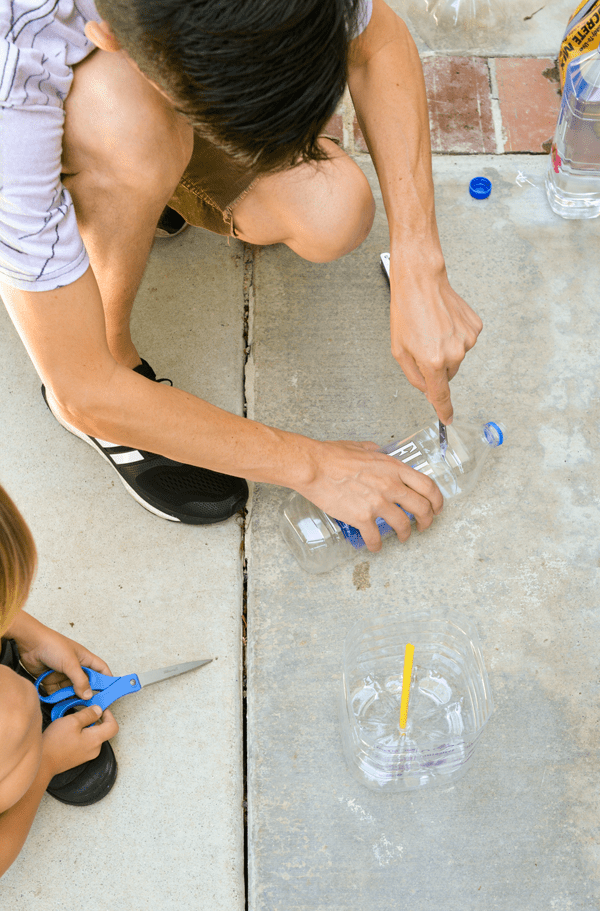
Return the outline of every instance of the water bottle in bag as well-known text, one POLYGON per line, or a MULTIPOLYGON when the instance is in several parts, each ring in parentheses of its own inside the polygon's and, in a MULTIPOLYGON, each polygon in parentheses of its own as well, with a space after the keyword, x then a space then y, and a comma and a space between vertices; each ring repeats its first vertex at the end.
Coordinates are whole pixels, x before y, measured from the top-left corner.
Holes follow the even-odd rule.
MULTIPOLYGON (((504 432, 502 424, 490 422, 481 425, 457 420, 447 427, 447 450, 442 453, 437 422, 400 441, 396 441, 382 447, 381 451, 430 476, 437 484, 445 499, 451 499, 469 492, 476 484, 487 456, 491 449, 503 444, 504 432)), ((366 545, 358 529, 331 517, 298 493, 293 493, 284 504, 281 512, 280 526, 284 539, 303 569, 312 573, 326 572, 350 559, 366 545)), ((379 517, 376 521, 382 537, 394 530, 379 517)))

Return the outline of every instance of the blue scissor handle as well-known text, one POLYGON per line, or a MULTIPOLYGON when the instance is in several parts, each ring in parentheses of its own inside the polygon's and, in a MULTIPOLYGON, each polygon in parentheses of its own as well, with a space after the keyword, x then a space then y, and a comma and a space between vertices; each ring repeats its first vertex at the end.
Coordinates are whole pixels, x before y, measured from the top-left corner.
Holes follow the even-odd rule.
POLYGON ((76 695, 72 686, 64 687, 48 696, 40 692, 40 687, 46 677, 54 671, 50 670, 38 677, 35 684, 40 700, 53 706, 51 713, 52 722, 62 717, 67 711, 78 706, 84 706, 99 705, 103 711, 115 701, 128 693, 138 692, 142 687, 136 674, 125 675, 120 677, 113 677, 104 675, 89 668, 83 667, 88 677, 92 690, 98 691, 90 700, 84 700, 76 695))

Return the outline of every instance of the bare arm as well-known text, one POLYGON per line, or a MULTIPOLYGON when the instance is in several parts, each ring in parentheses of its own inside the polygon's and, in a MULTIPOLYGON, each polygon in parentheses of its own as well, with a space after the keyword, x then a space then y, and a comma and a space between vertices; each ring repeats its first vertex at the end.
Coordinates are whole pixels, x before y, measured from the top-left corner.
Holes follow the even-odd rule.
POLYGON ((0 877, 4 874, 14 861, 20 852, 25 842, 42 798, 52 776, 47 768, 46 764, 42 763, 39 768, 34 781, 24 796, 15 804, 3 813, 0 814, 0 877))
POLYGON ((348 81, 358 118, 376 167, 389 222, 391 242, 391 338, 393 354, 411 383, 425 393, 443 422, 448 423, 453 419, 449 382, 456 373, 466 353, 475 343, 482 326, 481 319, 449 285, 435 218, 428 112, 422 68, 416 47, 404 23, 382 0, 374 0, 372 20, 364 33, 353 42, 348 81))
POLYGON ((443 506, 439 490, 430 479, 365 445, 346 442, 320 442, 230 414, 184 391, 152 382, 115 362, 107 347, 101 298, 91 268, 77 282, 55 291, 32 293, 3 286, 0 291, 43 382, 51 389, 56 402, 66 420, 91 435, 125 445, 159 453, 176 460, 257 481, 282 485, 298 491, 329 513, 358 527, 369 549, 377 550, 381 544, 374 518, 381 515, 403 540, 410 534, 410 525, 398 502, 417 517, 417 528, 426 528, 443 506))
POLYGON ((10 867, 22 849, 45 791, 53 777, 63 771, 95 758, 99 753, 102 742, 114 736, 118 730, 118 725, 109 709, 102 714, 102 722, 98 723, 101 712, 98 706, 91 706, 51 723, 43 735, 41 759, 36 775, 26 792, 17 802, 0 814, 0 877, 10 867))

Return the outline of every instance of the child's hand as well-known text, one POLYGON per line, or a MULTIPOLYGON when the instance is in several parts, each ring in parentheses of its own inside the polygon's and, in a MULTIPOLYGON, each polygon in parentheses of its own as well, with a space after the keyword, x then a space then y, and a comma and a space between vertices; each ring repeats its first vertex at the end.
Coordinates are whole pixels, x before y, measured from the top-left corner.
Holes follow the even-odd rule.
POLYGON ((118 725, 111 711, 106 708, 99 722, 101 711, 98 706, 88 706, 81 710, 52 722, 43 734, 42 749, 42 761, 50 778, 59 773, 95 758, 99 754, 102 743, 115 735, 118 731, 118 725))
POLYGON ((51 668, 56 672, 44 680, 44 688, 50 693, 72 683, 76 694, 83 699, 91 699, 93 694, 90 688, 87 676, 82 669, 82 665, 89 667, 101 673, 110 675, 111 671, 103 660, 78 643, 45 626, 22 610, 5 635, 14 638, 17 642, 22 663, 30 674, 36 677, 51 668))

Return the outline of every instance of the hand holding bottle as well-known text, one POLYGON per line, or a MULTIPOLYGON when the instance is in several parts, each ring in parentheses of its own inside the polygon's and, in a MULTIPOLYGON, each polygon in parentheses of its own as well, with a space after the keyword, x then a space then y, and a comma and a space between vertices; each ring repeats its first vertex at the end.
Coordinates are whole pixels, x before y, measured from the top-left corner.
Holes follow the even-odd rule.
POLYGON ((411 535, 411 525, 406 513, 414 515, 417 529, 423 530, 429 527, 443 507, 443 499, 438 488, 429 478, 383 453, 375 442, 336 441, 322 443, 318 452, 319 456, 312 482, 302 488, 302 494, 325 512, 335 515, 359 528, 365 545, 369 550, 378 551, 381 546, 381 538, 376 522, 377 517, 383 518, 403 542, 411 535))
MULTIPOLYGON (((431 484, 434 480, 440 494, 449 499, 468 493, 475 486, 489 452, 504 442, 503 426, 492 421, 482 425, 457 421, 447 428, 447 448, 444 454, 440 449, 438 423, 434 423, 403 440, 391 443, 379 451, 385 458, 391 457, 404 467, 409 466, 413 469, 412 480, 418 474, 431 484)), ((280 523, 281 531, 291 551, 305 570, 315 573, 325 572, 348 560, 368 543, 370 550, 380 549, 372 546, 372 525, 368 522, 369 543, 362 533, 362 529, 348 523, 341 517, 333 517, 295 492, 283 506, 280 523)), ((385 535, 394 530, 403 541, 409 536, 397 533, 397 515, 389 511, 396 524, 390 525, 386 514, 380 513, 375 522, 378 534, 385 535)), ((399 506, 409 512, 409 497, 399 506)), ((407 515, 405 520, 414 519, 415 515, 407 515)))

